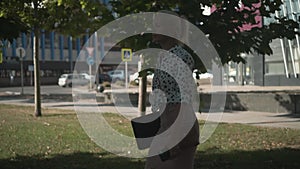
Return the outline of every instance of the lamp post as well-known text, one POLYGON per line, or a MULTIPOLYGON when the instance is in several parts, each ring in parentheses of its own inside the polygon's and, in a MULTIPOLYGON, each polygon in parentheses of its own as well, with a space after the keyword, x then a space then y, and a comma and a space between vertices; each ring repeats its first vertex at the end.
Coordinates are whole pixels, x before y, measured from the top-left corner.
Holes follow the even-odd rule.
POLYGON ((24 75, 23 68, 23 57, 24 57, 26 53, 25 54, 25 49, 22 47, 18 47, 16 50, 16 55, 20 58, 20 62, 21 68, 20 66, 21 72, 21 95, 25 94, 24 93, 24 77, 23 73, 24 75))
MULTIPOLYGON (((244 86, 245 85, 246 71, 246 63, 244 64, 245 63, 240 63, 240 67, 241 66, 239 70, 240 78, 240 85, 244 86)), ((244 59, 246 59, 246 54, 245 53, 241 53, 241 57, 244 59)))

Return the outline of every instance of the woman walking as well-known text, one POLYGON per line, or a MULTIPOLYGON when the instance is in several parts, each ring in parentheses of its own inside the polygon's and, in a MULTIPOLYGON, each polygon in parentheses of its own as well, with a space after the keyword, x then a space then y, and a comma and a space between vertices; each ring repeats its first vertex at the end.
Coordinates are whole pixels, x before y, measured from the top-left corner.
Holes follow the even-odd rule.
MULTIPOLYGON (((152 111, 155 113, 160 113, 160 128, 157 134, 154 138, 150 147, 149 156, 146 160, 146 164, 145 169, 193 169, 193 165, 194 157, 199 140, 199 126, 193 108, 193 96, 196 92, 194 81, 192 75, 192 71, 194 67, 194 61, 191 55, 186 51, 181 43, 176 39, 160 34, 153 34, 152 38, 153 42, 158 43, 163 50, 157 57, 157 63, 153 79, 152 88, 152 92, 150 100, 152 107, 152 111)), ((160 26, 169 19, 159 16, 154 17, 154 28, 159 32, 172 31, 176 34, 180 34, 178 37, 184 38, 184 27, 178 22, 168 23, 169 26, 160 26)), ((170 12, 163 11, 162 13, 166 13, 170 14, 170 12)))

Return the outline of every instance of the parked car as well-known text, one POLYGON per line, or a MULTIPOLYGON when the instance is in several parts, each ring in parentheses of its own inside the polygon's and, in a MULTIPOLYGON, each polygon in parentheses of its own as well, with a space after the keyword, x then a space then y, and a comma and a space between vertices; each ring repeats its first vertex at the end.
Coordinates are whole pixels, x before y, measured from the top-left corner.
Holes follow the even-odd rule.
MULTIPOLYGON (((112 79, 111 78, 108 74, 102 73, 100 74, 98 74, 96 78, 99 78, 99 84, 103 84, 101 83, 106 82, 111 83, 112 79)), ((95 80, 95 85, 97 83, 95 80)))
POLYGON ((193 75, 195 81, 197 85, 197 86, 202 85, 204 85, 211 84, 213 77, 213 75, 209 69, 208 71, 204 73, 198 72, 198 70, 194 70, 193 75), (200 77, 197 77, 198 76, 200 77))
POLYGON ((135 73, 131 75, 130 74, 129 80, 130 78, 130 82, 135 82, 137 85, 139 81, 138 75, 139 77, 139 73, 137 72, 135 73))
MULTIPOLYGON (((130 82, 134 82, 135 84, 139 84, 139 76, 138 78, 139 74, 137 71, 136 73, 135 73, 131 75, 130 76, 130 82)), ((147 81, 148 83, 152 83, 153 78, 154 74, 153 73, 149 73, 147 76, 147 81)))
POLYGON ((125 81, 125 71, 123 70, 111 70, 113 71, 108 71, 108 72, 107 74, 111 77, 112 81, 112 82, 121 81, 125 81))
POLYGON ((95 80, 95 76, 91 75, 90 75, 87 73, 82 73, 79 75, 83 75, 84 78, 90 81, 91 79, 93 83, 95 80))
MULTIPOLYGON (((99 83, 96 87, 96 91, 101 93, 104 92, 105 88, 105 87, 109 87, 112 85, 110 84, 112 80, 110 76, 107 74, 98 74, 99 82, 99 83)), ((97 83, 95 80, 95 84, 97 83)))
POLYGON ((85 75, 77 74, 62 74, 58 80, 58 85, 64 87, 72 87, 74 85, 85 85, 89 83, 89 79, 88 81, 84 76, 85 75))
POLYGON ((111 83, 112 82, 112 78, 107 74, 99 74, 98 78, 99 76, 99 83, 107 82, 111 83))

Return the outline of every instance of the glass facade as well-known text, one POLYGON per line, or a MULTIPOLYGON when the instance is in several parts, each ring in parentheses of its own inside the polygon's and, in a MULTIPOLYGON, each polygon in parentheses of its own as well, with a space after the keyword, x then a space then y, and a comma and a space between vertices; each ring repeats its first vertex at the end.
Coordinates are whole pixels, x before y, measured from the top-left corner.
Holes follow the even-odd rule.
MULTIPOLYGON (((272 42, 271 46, 273 50, 273 55, 265 57, 265 79, 275 82, 274 86, 275 85, 299 85, 300 81, 299 77, 300 71, 300 45, 299 36, 297 35, 295 39, 291 40, 285 39, 277 39, 272 42)), ((284 0, 281 6, 281 11, 277 12, 275 16, 286 17, 295 21, 299 22, 300 12, 300 0, 284 0)), ((264 24, 268 24, 268 20, 266 20, 264 24)), ((273 85, 272 83, 268 84, 267 80, 267 85, 273 85)))
MULTIPOLYGON (((274 39, 270 45, 273 51, 272 55, 261 56, 257 55, 258 56, 249 55, 245 56, 247 63, 243 65, 235 63, 229 63, 225 69, 227 70, 226 75, 230 78, 227 78, 228 84, 239 85, 243 85, 247 84, 272 86, 291 85, 300 85, 300 39, 297 35, 296 38, 292 40, 284 39, 274 39)), ((278 11, 274 16, 286 17, 295 21, 299 22, 300 18, 300 0, 283 0, 283 5, 281 5, 281 11, 278 11)), ((263 24, 267 26, 270 22, 274 22, 274 19, 270 18, 263 18, 263 24)))

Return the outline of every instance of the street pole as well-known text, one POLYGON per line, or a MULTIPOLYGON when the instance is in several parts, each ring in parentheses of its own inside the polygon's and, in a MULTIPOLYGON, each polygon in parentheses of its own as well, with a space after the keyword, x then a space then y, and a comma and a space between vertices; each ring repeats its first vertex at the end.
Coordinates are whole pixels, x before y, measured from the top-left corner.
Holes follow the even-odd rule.
POLYGON ((22 50, 20 50, 20 56, 21 70, 21 95, 25 94, 24 93, 24 79, 23 64, 23 59, 22 50))
POLYGON ((33 86, 33 74, 31 70, 30 73, 30 85, 33 86))
POLYGON ((91 79, 92 75, 92 66, 94 63, 95 62, 92 55, 94 51, 94 47, 86 47, 86 49, 88 53, 87 63, 89 67, 90 82, 89 88, 91 91, 93 86, 92 81, 92 77, 91 79))
POLYGON ((128 87, 128 64, 126 60, 125 62, 125 84, 126 90, 128 87))
POLYGON ((20 64, 21 80, 21 90, 20 94, 23 95, 24 93, 24 75, 23 60, 24 55, 25 57, 25 53, 26 53, 24 48, 20 47, 19 46, 16 50, 16 54, 19 58, 20 64))
POLYGON ((89 67, 89 71, 90 79, 89 78, 90 83, 90 87, 89 87, 91 91, 92 89, 92 77, 91 79, 92 71, 92 65, 90 63, 89 67))
POLYGON ((95 78, 96 85, 96 89, 99 84, 99 68, 100 64, 98 52, 98 36, 96 31, 94 34, 94 49, 95 47, 94 52, 96 53, 94 53, 96 65, 95 66, 95 77, 96 79, 95 78))

